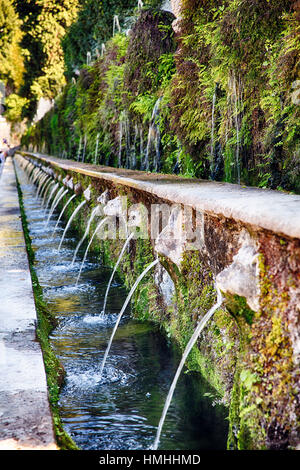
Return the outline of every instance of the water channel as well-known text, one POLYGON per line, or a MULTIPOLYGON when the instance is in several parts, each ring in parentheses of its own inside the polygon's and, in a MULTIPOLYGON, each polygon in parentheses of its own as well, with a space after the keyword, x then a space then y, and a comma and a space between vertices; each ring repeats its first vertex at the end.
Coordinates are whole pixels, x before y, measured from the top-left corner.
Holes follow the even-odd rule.
MULTIPOLYGON (((115 322, 127 295, 127 291, 118 276, 114 277, 107 301, 105 316, 101 316, 106 290, 113 269, 103 265, 100 258, 89 252, 79 282, 75 284, 88 240, 83 243, 73 264, 73 254, 80 238, 76 232, 69 230, 59 251, 59 243, 67 221, 61 220, 53 238, 51 238, 59 213, 57 208, 48 223, 49 209, 42 208, 42 197, 36 198, 36 189, 30 182, 24 171, 18 168, 18 177, 21 187, 32 245, 35 255, 35 267, 46 301, 58 320, 58 325, 53 331, 50 338, 52 347, 66 370, 66 379, 61 391, 59 405, 61 418, 65 428, 79 447, 84 450, 148 450, 153 443, 166 396, 181 358, 178 348, 159 331, 158 327, 150 323, 136 321, 130 318, 130 307, 128 307, 115 336, 102 377, 99 373, 101 362, 115 322)), ((199 374, 183 373, 179 379, 163 430, 159 448, 166 450, 211 450, 226 449, 228 427, 227 410, 211 398, 215 393, 199 374)))

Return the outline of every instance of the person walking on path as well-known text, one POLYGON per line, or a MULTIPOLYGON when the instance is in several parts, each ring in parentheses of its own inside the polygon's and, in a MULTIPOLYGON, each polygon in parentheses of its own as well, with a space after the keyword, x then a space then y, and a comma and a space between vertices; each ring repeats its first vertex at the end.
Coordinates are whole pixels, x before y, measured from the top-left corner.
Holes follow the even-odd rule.
POLYGON ((1 176, 3 169, 5 161, 6 158, 8 154, 6 150, 1 150, 0 153, 0 179, 1 177, 1 176))

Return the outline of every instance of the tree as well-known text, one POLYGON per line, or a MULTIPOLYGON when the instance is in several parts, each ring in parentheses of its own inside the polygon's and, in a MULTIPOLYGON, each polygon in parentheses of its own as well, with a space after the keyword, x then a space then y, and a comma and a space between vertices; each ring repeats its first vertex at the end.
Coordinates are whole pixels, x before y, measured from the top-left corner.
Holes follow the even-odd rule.
POLYGON ((0 0, 0 65, 0 78, 4 83, 6 87, 6 94, 10 94, 10 93, 18 90, 22 83, 24 71, 24 56, 25 52, 20 45, 23 35, 21 29, 21 25, 22 23, 16 12, 12 0, 0 0))
POLYGON ((23 21, 22 29, 24 34, 22 43, 29 51, 26 63, 25 83, 21 91, 22 96, 28 97, 30 101, 27 114, 30 118, 34 114, 37 101, 40 97, 44 97, 53 98, 65 84, 64 69, 64 57, 61 42, 67 30, 77 17, 79 6, 79 0, 13 0, 19 14, 23 21))

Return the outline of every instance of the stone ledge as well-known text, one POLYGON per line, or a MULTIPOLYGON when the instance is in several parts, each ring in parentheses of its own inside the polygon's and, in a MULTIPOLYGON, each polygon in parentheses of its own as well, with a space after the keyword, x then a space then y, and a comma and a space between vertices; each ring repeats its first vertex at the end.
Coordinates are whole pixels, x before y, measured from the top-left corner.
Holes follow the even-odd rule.
POLYGON ((53 167, 58 167, 68 171, 74 171, 88 176, 105 180, 147 192, 172 203, 188 205, 199 211, 213 215, 222 216, 250 225, 293 238, 300 238, 300 195, 293 195, 272 190, 238 186, 234 184, 182 178, 174 175, 166 175, 87 164, 57 158, 35 153, 21 152, 24 156, 37 158, 53 167))

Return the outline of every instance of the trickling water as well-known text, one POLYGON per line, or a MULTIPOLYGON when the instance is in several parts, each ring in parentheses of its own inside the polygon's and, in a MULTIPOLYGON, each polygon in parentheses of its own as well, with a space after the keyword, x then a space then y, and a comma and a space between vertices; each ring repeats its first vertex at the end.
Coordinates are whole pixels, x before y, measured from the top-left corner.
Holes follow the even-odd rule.
POLYGON ((83 236, 79 242, 76 247, 72 261, 72 266, 73 266, 76 259, 77 254, 79 249, 86 238, 88 236, 92 221, 93 221, 96 216, 99 212, 99 206, 96 206, 93 210, 89 219, 87 223, 87 226, 85 232, 83 236))
POLYGON ((99 141, 100 135, 101 134, 97 133, 96 142, 95 150, 94 163, 96 166, 98 158, 98 153, 99 141))
POLYGON ((60 251, 63 241, 68 230, 73 220, 76 216, 77 214, 80 210, 86 203, 87 201, 85 200, 80 203, 80 204, 74 211, 70 218, 64 231, 59 244, 58 251, 60 251))
POLYGON ((49 180, 44 186, 39 196, 42 198, 42 205, 44 205, 46 198, 46 196, 50 188, 50 186, 55 184, 55 182, 51 179, 53 178, 49 178, 49 180))
POLYGON ((53 237, 55 232, 62 217, 64 213, 68 206, 76 196, 76 194, 75 194, 70 197, 70 198, 66 203, 63 208, 60 214, 54 229, 53 232, 52 237, 53 237))
POLYGON ((123 121, 121 120, 119 124, 119 145, 118 162, 118 167, 120 168, 122 165, 122 148, 123 130, 123 121))
POLYGON ((97 226, 89 242, 85 252, 84 257, 81 264, 80 269, 76 282, 76 286, 77 286, 81 275, 84 264, 86 260, 87 255, 90 247, 98 231, 100 230, 101 226, 105 224, 105 223, 108 219, 108 217, 107 217, 102 220, 101 221, 97 226))
POLYGON ((89 51, 88 50, 87 55, 86 63, 89 67, 90 66, 92 61, 91 52, 89 51))
POLYGON ((42 177, 40 182, 38 186, 36 197, 36 199, 38 199, 40 192, 43 186, 46 182, 49 177, 47 174, 42 177))
POLYGON ((80 138, 78 150, 77 157, 77 161, 80 161, 81 150, 82 144, 82 136, 80 136, 80 138))
POLYGON ((140 128, 140 155, 141 169, 143 169, 144 153, 144 145, 143 134, 143 130, 144 129, 140 128))
POLYGON ((83 163, 85 160, 86 149, 87 143, 87 136, 85 133, 84 138, 84 144, 83 148, 82 161, 83 163))
POLYGON ((158 119, 159 119, 160 104, 163 97, 160 97, 156 102, 153 110, 148 133, 148 138, 143 167, 146 171, 150 171, 150 153, 154 142, 155 154, 153 161, 153 170, 158 171, 160 164, 160 146, 161 138, 158 119))
POLYGON ((215 114, 216 96, 216 92, 214 92, 212 106, 212 113, 211 132, 211 140, 210 159, 210 172, 212 175, 213 170, 214 160, 214 143, 215 123, 215 114))
POLYGON ((240 132, 238 115, 239 113, 239 101, 236 84, 236 78, 234 77, 233 81, 233 85, 235 109, 235 117, 236 137, 236 161, 237 179, 237 183, 240 184, 240 154, 239 156, 240 150, 240 132))
POLYGON ((111 284, 117 269, 124 254, 126 249, 134 235, 134 233, 131 233, 124 244, 117 261, 115 265, 111 276, 106 290, 103 307, 102 312, 103 316, 105 313, 107 299, 109 292, 111 284))
POLYGON ((127 116, 124 123, 125 133, 125 142, 126 158, 126 162, 125 166, 128 170, 130 168, 131 160, 131 154, 130 135, 130 123, 128 118, 127 116))
POLYGON ((157 259, 151 263, 143 272, 137 279, 135 283, 129 293, 127 297, 119 314, 112 333, 106 350, 101 364, 100 371, 100 377, 102 377, 103 372, 106 361, 110 350, 113 339, 117 330, 122 317, 128 304, 131 299, 132 296, 140 282, 145 276, 149 271, 151 269, 156 265, 159 263, 159 259, 157 259))
MULTIPOLYGON (((223 300, 220 290, 216 287, 217 293, 217 302, 207 313, 201 320, 195 330, 184 351, 181 361, 177 370, 168 394, 163 411, 159 424, 155 440, 153 446, 153 450, 157 450, 160 439, 162 428, 170 405, 172 400, 173 396, 178 380, 187 358, 202 331, 206 325, 209 320, 218 308, 220 308, 223 300)), ((201 426, 201 423, 198 424, 201 426)))
POLYGON ((113 35, 114 37, 117 29, 119 33, 121 32, 121 28, 120 26, 119 19, 118 15, 114 15, 113 22, 113 35))
POLYGON ((131 167, 132 169, 136 169, 137 160, 136 157, 136 143, 138 138, 139 130, 137 124, 135 124, 135 132, 133 141, 131 149, 131 167))
MULTIPOLYGON (((34 188, 24 177, 19 176, 29 231, 35 256, 35 267, 43 293, 44 299, 58 321, 58 325, 50 335, 51 346, 66 372, 66 378, 61 390, 58 405, 61 420, 66 430, 82 450, 147 450, 154 441, 161 412, 161 405, 164 401, 180 360, 179 352, 176 346, 162 335, 159 328, 147 322, 138 322, 130 318, 130 305, 124 313, 115 336, 102 379, 99 375, 99 365, 105 351, 113 326, 127 296, 126 291, 117 274, 108 295, 105 319, 99 317, 111 272, 110 268, 100 265, 98 257, 89 253, 84 280, 75 288, 78 264, 70 265, 77 242, 74 238, 66 238, 64 248, 58 253, 57 246, 61 235, 55 234, 54 238, 49 237, 55 224, 54 217, 50 220, 48 228, 44 227, 45 213, 35 200, 34 188)), ((226 410, 219 403, 212 407, 212 398, 206 395, 216 393, 196 372, 180 376, 164 426, 160 448, 167 450, 226 450, 227 431, 226 410)))

